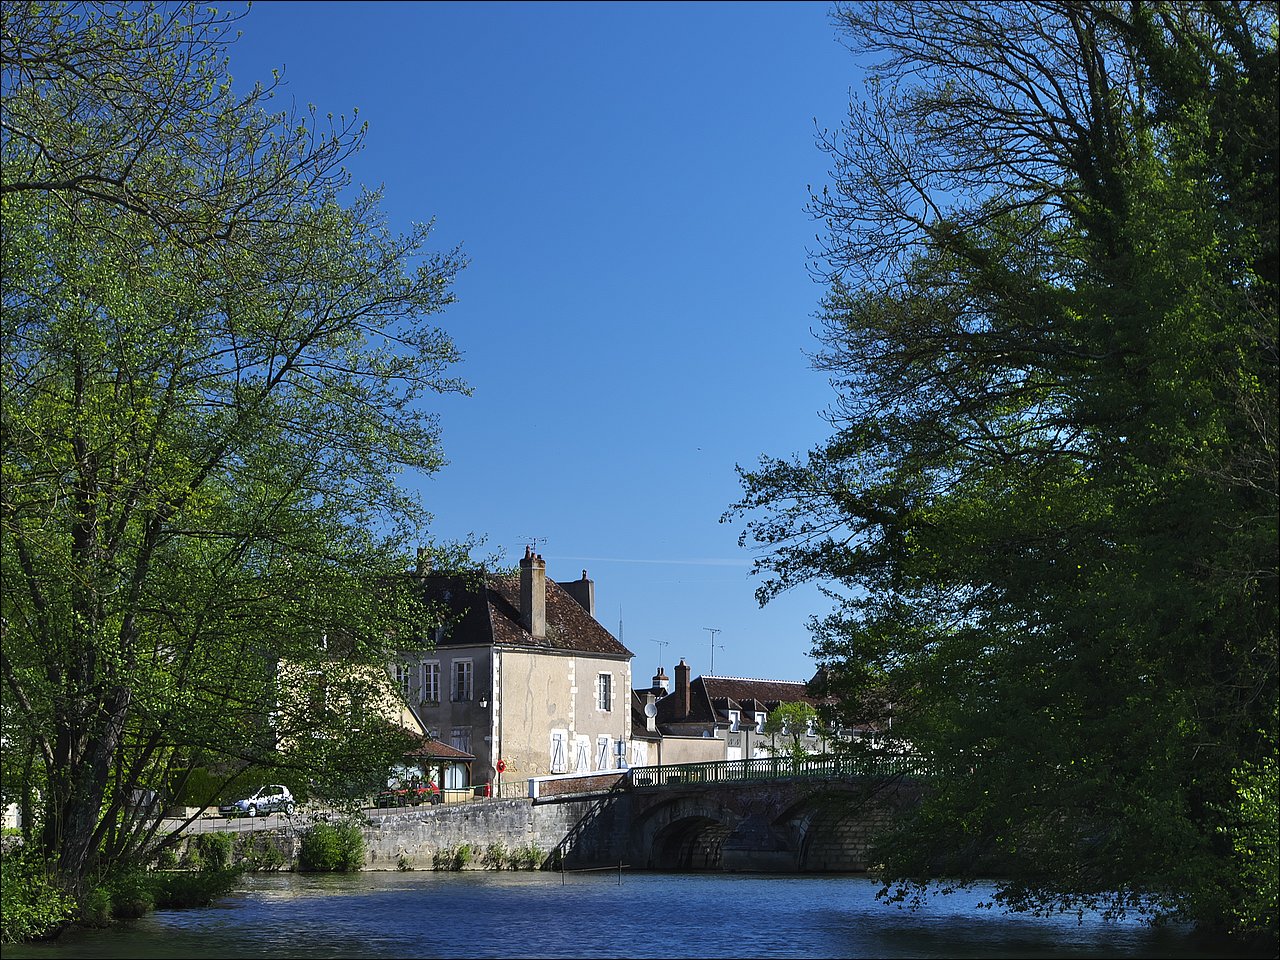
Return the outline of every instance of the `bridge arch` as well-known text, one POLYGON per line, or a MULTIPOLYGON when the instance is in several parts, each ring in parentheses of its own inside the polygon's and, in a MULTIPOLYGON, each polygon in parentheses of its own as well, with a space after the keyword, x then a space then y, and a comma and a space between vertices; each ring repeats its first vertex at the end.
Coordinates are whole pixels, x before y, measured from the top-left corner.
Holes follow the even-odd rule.
POLYGON ((639 868, 676 871, 722 870, 724 843, 739 818, 701 796, 681 796, 648 808, 633 822, 630 834, 630 863, 639 868))
POLYGON ((864 872, 873 866, 872 842, 904 805, 917 799, 917 787, 882 777, 861 777, 821 782, 801 779, 684 785, 677 794, 663 788, 635 792, 628 843, 628 862, 640 868, 680 871, 697 870, 805 872, 864 872))

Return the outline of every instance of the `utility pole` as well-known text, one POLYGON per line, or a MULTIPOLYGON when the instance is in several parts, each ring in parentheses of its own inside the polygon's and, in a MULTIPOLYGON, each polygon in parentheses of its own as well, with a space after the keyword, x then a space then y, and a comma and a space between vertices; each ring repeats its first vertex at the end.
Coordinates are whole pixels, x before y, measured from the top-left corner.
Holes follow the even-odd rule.
MULTIPOLYGON (((717 628, 702 628, 708 631, 711 635, 710 667, 708 671, 709 675, 714 675, 714 653, 717 646, 715 642, 716 635, 723 630, 717 628)), ((723 649, 722 644, 719 648, 723 649)))

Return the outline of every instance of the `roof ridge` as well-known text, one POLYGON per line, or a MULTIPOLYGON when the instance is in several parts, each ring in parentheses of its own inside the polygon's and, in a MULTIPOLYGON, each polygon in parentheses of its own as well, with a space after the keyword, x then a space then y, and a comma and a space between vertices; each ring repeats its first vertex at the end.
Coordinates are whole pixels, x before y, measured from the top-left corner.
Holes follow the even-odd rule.
POLYGON ((769 683, 785 683, 803 686, 807 684, 807 681, 797 680, 784 680, 765 678, 746 677, 719 675, 705 675, 700 679, 709 680, 730 680, 769 683))

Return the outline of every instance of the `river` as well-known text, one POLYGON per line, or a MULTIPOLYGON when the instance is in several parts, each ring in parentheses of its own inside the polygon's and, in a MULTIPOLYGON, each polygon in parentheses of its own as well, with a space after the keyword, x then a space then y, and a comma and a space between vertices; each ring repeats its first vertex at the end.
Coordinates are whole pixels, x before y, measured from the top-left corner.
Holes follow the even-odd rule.
POLYGON ((1135 921, 1108 922, 1094 916, 1043 918, 1007 915, 977 907, 992 891, 981 889, 937 897, 916 912, 876 901, 877 883, 864 877, 610 873, 370 872, 352 875, 260 874, 247 876, 241 889, 209 908, 160 912, 108 930, 78 931, 54 943, 4 948, 4 960, 23 958, 570 958, 791 957, 834 958, 1222 957, 1224 952, 1198 941, 1182 928, 1151 929, 1135 921))

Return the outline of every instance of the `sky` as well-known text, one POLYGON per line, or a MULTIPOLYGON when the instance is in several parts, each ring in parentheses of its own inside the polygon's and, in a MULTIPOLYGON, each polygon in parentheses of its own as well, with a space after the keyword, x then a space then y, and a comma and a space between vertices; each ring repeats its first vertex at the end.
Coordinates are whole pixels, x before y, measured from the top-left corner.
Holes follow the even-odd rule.
POLYGON ((361 117, 370 125, 365 148, 347 164, 357 184, 384 188, 384 209, 394 230, 433 220, 436 249, 460 247, 470 262, 453 287, 458 301, 434 318, 464 353, 456 373, 470 383, 473 395, 432 397, 449 463, 435 475, 403 478, 421 494, 435 541, 484 538, 478 554, 512 566, 532 543, 557 581, 589 576, 595 583, 597 618, 634 652, 633 679, 639 685, 682 658, 699 674, 803 681, 815 672, 806 621, 831 609, 817 587, 802 587, 759 608, 751 552, 737 545, 744 521, 720 522, 742 492, 735 466, 805 452, 831 432, 821 415, 835 395, 809 362, 820 288, 807 269, 820 227, 805 210, 809 187, 826 183, 830 164, 816 145, 817 131, 839 125, 862 76, 852 55, 840 44, 826 3, 354 3, 254 2, 228 55, 237 88, 284 70, 278 103, 361 117))

